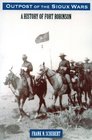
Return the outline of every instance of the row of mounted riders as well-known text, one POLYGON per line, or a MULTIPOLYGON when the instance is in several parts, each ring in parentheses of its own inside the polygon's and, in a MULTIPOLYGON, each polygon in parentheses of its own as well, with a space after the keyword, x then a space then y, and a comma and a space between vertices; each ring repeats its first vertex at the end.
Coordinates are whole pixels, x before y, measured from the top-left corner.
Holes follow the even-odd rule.
MULTIPOLYGON (((82 94, 86 95, 85 96, 85 101, 88 106, 92 106, 92 71, 84 71, 84 69, 77 69, 74 71, 75 70, 70 70, 70 74, 73 90, 74 88, 75 93, 73 95, 69 93, 71 93, 67 82, 65 82, 66 80, 64 76, 64 74, 58 73, 57 72, 50 69, 45 66, 45 64, 44 63, 41 67, 41 72, 39 78, 36 79, 32 78, 33 80, 33 90, 35 94, 39 97, 39 106, 37 112, 39 114, 42 104, 43 104, 46 109, 47 109, 46 103, 44 98, 47 92, 47 82, 46 77, 52 86, 54 90, 54 94, 53 92, 54 98, 54 106, 57 98, 58 96, 59 98, 60 106, 62 109, 62 93, 68 94, 69 99, 69 103, 70 103, 75 106, 76 106, 77 102, 80 105, 82 105, 82 94), (89 104, 87 100, 87 99, 89 99, 89 104), (61 79, 62 77, 62 81, 61 79)), ((13 73, 11 69, 10 72, 6 78, 5 82, 3 83, 6 85, 13 85, 9 87, 11 88, 11 89, 14 93, 16 97, 16 91, 19 92, 19 96, 17 96, 18 102, 18 106, 20 111, 20 115, 23 117, 26 114, 23 109, 24 104, 26 100, 29 95, 28 87, 27 84, 27 80, 26 82, 25 77, 23 77, 24 79, 21 80, 21 76, 20 78, 13 73), (19 86, 20 84, 20 88, 19 90, 19 86)))
MULTIPOLYGON (((76 105, 76 103, 79 103, 79 106, 82 102, 82 95, 84 95, 86 104, 88 102, 87 100, 88 98, 91 106, 92 102, 92 71, 90 70, 91 71, 86 71, 80 67, 80 68, 74 70, 70 70, 70 75, 69 73, 71 81, 73 90, 74 90, 74 93, 71 94, 72 101, 73 105, 76 105)), ((47 85, 46 76, 43 75, 46 73, 41 73, 39 77, 38 79, 38 76, 35 80, 35 76, 30 76, 30 77, 32 81, 31 84, 32 82, 32 86, 34 93, 37 93, 39 91, 41 94, 42 96, 44 92, 45 95, 44 96, 46 95, 47 91, 47 85)), ((59 72, 52 70, 53 71, 60 74, 62 77, 63 82, 64 84, 68 84, 67 80, 65 76, 65 75, 63 68, 60 72, 58 71, 59 72)), ((9 84, 10 84, 12 80, 10 79, 11 80, 7 83, 7 80, 11 77, 13 77, 10 75, 15 75, 10 69, 10 73, 8 75, 8 79, 7 78, 6 77, 6 82, 4 83, 6 83, 9 84)), ((14 88, 17 89, 17 83, 16 85, 15 83, 16 87, 14 87, 14 83, 12 83, 14 88)), ((48 77, 47 79, 49 80, 48 77)))
MULTIPOLYGON (((71 69, 69 74, 72 86, 74 92, 69 95, 68 103, 73 105, 74 106, 78 105, 76 104, 82 105, 82 103, 86 103, 84 104, 88 107, 92 106, 92 70, 84 70, 83 67, 78 67, 76 68, 72 70, 71 69), (83 95, 84 95, 84 100, 86 101, 83 101, 82 96, 83 95)), ((33 81, 32 79, 34 94, 35 92, 35 85, 38 86, 39 90, 40 88, 40 92, 43 91, 41 92, 45 91, 45 95, 46 95, 47 89, 47 83, 46 79, 48 79, 48 80, 52 86, 53 88, 53 85, 51 83, 49 78, 50 78, 50 77, 54 76, 53 74, 49 77, 48 78, 48 75, 45 76, 45 72, 46 71, 42 70, 43 72, 41 73, 39 78, 38 79, 34 79, 34 78, 33 76, 33 81), (41 86, 39 89, 40 84, 41 86), (41 84, 42 82, 42 86, 41 84)), ((63 84, 70 84, 67 81, 66 76, 65 78, 65 73, 64 69, 62 69, 59 71, 55 70, 57 71, 51 70, 55 72, 55 73, 59 73, 62 77, 63 84)), ((65 94, 67 94, 66 92, 65 94)))
MULTIPOLYGON (((74 68, 76 69, 71 69, 69 74, 73 90, 73 94, 72 92, 69 96, 68 102, 74 106, 76 106, 78 103, 78 105, 82 105, 84 102, 87 107, 92 107, 92 70, 90 69, 86 69, 86 70, 80 65, 81 66, 74 68), (84 95, 84 99, 83 101, 82 95, 84 95)), ((62 69, 60 71, 56 70, 55 72, 60 74, 62 78, 63 82, 63 84, 70 84, 67 81, 65 74, 66 74, 64 70, 65 69, 60 68, 62 69)), ((49 80, 50 84, 51 83, 49 78, 48 75, 46 75, 48 80, 49 80)), ((52 74, 51 76, 53 76, 52 74)), ((67 92, 66 93, 67 95, 67 92)))

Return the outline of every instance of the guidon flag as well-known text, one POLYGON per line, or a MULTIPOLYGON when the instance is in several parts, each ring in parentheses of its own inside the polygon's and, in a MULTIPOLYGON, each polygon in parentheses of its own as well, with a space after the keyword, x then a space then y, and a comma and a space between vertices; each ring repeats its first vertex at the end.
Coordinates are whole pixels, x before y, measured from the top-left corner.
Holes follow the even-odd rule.
POLYGON ((39 43, 49 41, 49 32, 46 32, 46 33, 38 35, 35 40, 35 43, 39 43))

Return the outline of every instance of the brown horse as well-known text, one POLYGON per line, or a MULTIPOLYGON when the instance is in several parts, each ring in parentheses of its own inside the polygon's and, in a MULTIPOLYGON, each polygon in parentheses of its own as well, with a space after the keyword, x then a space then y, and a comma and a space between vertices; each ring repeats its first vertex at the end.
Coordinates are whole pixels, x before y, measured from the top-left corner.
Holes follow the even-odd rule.
POLYGON ((80 93, 81 97, 81 102, 82 100, 82 94, 84 93, 85 97, 85 101, 87 105, 87 96, 89 99, 89 107, 91 103, 92 105, 92 97, 91 93, 92 87, 92 83, 91 79, 92 79, 90 72, 82 70, 79 70, 78 73, 79 83, 80 91, 81 95, 80 93))
MULTIPOLYGON (((23 109, 24 104, 29 95, 28 85, 25 77, 23 76, 20 77, 22 78, 17 77, 12 71, 11 69, 10 72, 6 78, 5 82, 4 83, 5 85, 9 85, 9 86, 11 89, 14 95, 16 96, 17 100, 20 113, 20 118, 19 116, 18 122, 19 120, 20 122, 25 114, 28 118, 29 116, 23 109)), ((46 96, 47 89, 47 85, 46 80, 41 77, 40 79, 36 81, 35 79, 34 82, 33 88, 35 93, 35 95, 36 93, 39 98, 40 102, 39 101, 39 106, 37 112, 38 115, 40 111, 40 109, 42 104, 44 104, 44 105, 46 109, 46 104, 44 98, 45 94, 46 96)))

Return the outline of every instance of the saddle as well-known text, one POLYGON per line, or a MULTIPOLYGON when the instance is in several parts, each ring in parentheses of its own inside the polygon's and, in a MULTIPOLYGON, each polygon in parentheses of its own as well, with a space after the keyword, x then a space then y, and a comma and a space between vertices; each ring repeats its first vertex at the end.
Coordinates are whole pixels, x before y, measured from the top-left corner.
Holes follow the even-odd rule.
POLYGON ((34 86, 34 82, 35 76, 34 75, 30 75, 30 74, 21 69, 20 74, 21 78, 24 79, 25 83, 25 86, 27 83, 27 87, 29 91, 29 87, 27 81, 27 77, 29 77, 31 82, 31 85, 30 85, 32 88, 32 90, 34 86))
POLYGON ((65 72, 62 70, 63 71, 57 70, 55 71, 60 74, 63 82, 63 84, 68 84, 67 80, 65 76, 65 72))

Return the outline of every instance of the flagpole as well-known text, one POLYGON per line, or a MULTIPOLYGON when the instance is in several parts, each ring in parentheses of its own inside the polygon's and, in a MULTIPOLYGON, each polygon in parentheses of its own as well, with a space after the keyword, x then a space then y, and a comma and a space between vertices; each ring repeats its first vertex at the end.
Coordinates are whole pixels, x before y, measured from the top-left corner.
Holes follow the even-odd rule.
MULTIPOLYGON (((44 50, 43 44, 41 44, 42 54, 42 59, 44 59, 44 50)), ((45 60, 42 61, 44 62, 45 60)))
POLYGON ((51 48, 49 48, 49 49, 50 61, 51 71, 52 69, 52 57, 51 52, 51 48))
MULTIPOLYGON (((49 40, 49 32, 46 32, 46 33, 38 35, 35 40, 36 44, 37 43, 45 42, 49 40)), ((52 68, 52 59, 51 52, 51 48, 49 46, 49 52, 50 64, 51 70, 52 68)), ((44 50, 43 47, 44 49, 43 44, 41 44, 42 54, 43 59, 42 57, 43 60, 44 56, 44 52, 43 54, 44 50)))
MULTIPOLYGON (((52 57, 51 46, 49 47, 49 51, 50 61, 50 65, 52 71, 52 57)), ((50 36, 49 39, 50 41, 50 36)))
MULTIPOLYGON (((49 48, 49 53, 50 65, 51 70, 52 68, 52 59, 51 52, 51 48, 49 48)), ((43 62, 45 62, 44 55, 44 48, 43 44, 41 44, 42 54, 42 58, 44 59, 43 62)))

